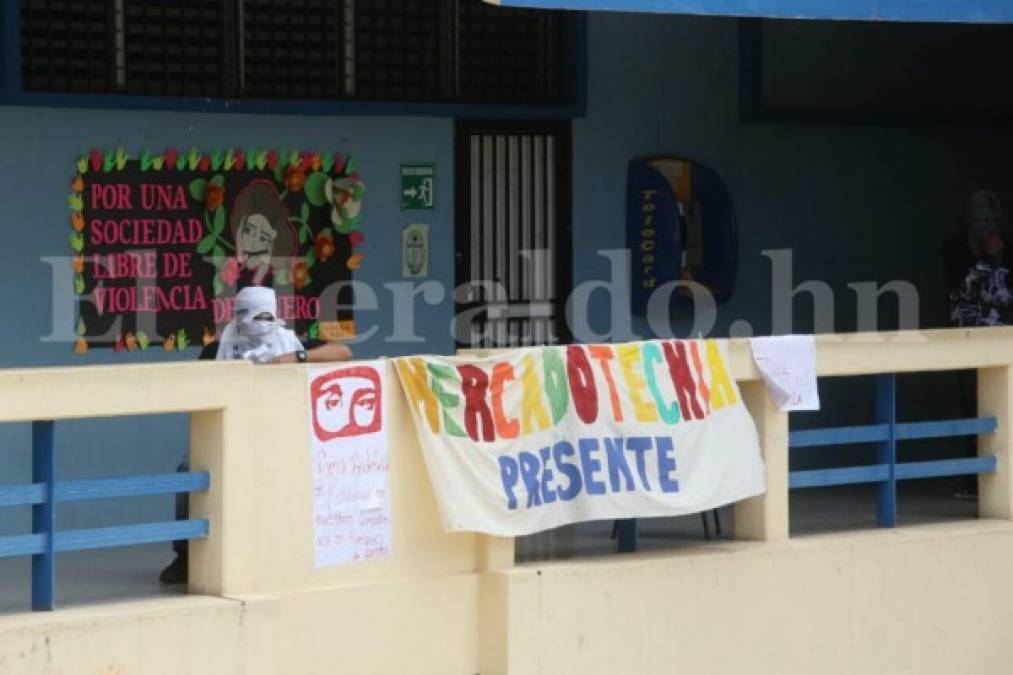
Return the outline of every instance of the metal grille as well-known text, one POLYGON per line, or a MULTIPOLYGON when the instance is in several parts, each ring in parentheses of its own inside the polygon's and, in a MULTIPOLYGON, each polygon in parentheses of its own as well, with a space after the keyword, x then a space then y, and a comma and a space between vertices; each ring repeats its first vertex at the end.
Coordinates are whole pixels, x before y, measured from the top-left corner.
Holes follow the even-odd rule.
POLYGON ((460 299, 459 311, 484 307, 484 312, 469 314, 475 318, 465 330, 459 327, 459 343, 475 347, 499 347, 557 343, 565 339, 564 306, 567 289, 562 287, 569 271, 569 230, 567 206, 568 144, 562 134, 554 133, 468 133, 458 138, 466 147, 459 176, 467 182, 459 187, 466 204, 459 212, 459 225, 467 230, 458 240, 458 283, 472 282, 470 295, 460 299))
POLYGON ((555 51, 559 42, 557 21, 554 14, 546 11, 495 7, 478 0, 459 0, 458 15, 458 53, 459 101, 480 103, 506 102, 513 103, 546 103, 558 100, 555 51))
POLYGON ((332 98, 340 96, 343 88, 342 62, 344 56, 341 41, 342 3, 335 0, 240 0, 242 13, 241 32, 241 89, 245 95, 268 98, 332 98))
POLYGON ((453 46, 451 28, 453 16, 448 10, 451 4, 445 0, 354 0, 354 56, 355 90, 357 98, 385 100, 444 100, 453 96, 452 52, 453 46))
POLYGON ((123 30, 125 74, 125 91, 129 93, 180 96, 232 96, 236 91, 234 57, 236 41, 234 27, 235 5, 227 0, 186 0, 178 2, 163 0, 123 0, 123 30))
POLYGON ((303 98, 534 104, 558 103, 558 20, 553 12, 497 8, 476 0, 21 0, 22 77, 26 91, 216 97, 303 98))
POLYGON ((26 91, 55 92, 110 92, 116 90, 113 5, 112 1, 80 0, 20 0, 20 40, 22 88, 26 91))

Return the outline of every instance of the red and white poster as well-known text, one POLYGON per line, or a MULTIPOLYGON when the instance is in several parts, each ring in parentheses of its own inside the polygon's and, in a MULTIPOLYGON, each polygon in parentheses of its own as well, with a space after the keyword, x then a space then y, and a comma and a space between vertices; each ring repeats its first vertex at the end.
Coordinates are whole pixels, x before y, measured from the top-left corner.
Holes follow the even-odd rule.
POLYGON ((391 551, 391 511, 390 506, 388 438, 384 416, 384 376, 386 361, 376 361, 334 365, 309 370, 309 417, 313 482, 315 562, 320 567, 387 557, 391 551))

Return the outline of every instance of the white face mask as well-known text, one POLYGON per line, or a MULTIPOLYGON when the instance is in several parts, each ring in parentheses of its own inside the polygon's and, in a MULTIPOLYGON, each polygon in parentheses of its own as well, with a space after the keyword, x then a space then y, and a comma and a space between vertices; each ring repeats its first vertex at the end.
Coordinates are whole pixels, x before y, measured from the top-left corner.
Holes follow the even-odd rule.
POLYGON ((237 322, 240 336, 246 340, 255 343, 260 341, 278 328, 284 326, 283 322, 279 321, 272 315, 265 312, 262 312, 252 317, 248 315, 239 317, 237 322))
POLYGON ((285 328, 285 323, 278 319, 276 295, 272 289, 261 287, 246 287, 236 295, 236 319, 227 326, 223 333, 217 358, 222 359, 248 359, 260 363, 267 362, 272 357, 302 349, 301 343, 292 331, 285 328))

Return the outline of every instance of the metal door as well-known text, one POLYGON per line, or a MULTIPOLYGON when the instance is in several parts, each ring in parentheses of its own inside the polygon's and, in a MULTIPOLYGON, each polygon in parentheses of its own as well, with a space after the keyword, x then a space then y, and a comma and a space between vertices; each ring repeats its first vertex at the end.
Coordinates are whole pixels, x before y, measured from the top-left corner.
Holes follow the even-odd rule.
POLYGON ((571 286, 570 122, 459 122, 457 128, 456 207, 456 339, 460 348, 494 348, 570 342, 570 336, 565 319, 565 305, 571 286))

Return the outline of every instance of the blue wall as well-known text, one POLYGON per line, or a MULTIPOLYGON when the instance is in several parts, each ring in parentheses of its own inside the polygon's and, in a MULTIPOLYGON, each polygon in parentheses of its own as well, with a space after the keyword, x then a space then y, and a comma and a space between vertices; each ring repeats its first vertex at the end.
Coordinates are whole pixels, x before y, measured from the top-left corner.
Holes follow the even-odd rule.
MULTIPOLYGON (((1004 166, 1013 146, 1009 132, 896 127, 751 124, 739 123, 736 20, 599 13, 590 20, 590 83, 588 117, 574 122, 575 281, 607 277, 609 264, 594 251, 624 246, 624 193, 626 161, 635 156, 671 153, 691 158, 712 167, 728 183, 740 223, 740 280, 732 300, 721 306, 715 334, 724 336, 735 319, 749 320, 758 334, 770 333, 770 264, 760 250, 794 248, 794 280, 820 279, 830 283, 837 299, 836 330, 855 329, 855 303, 848 282, 903 279, 913 282, 921 292, 923 327, 945 324, 945 290, 940 247, 945 236, 961 229, 970 190, 990 185, 1013 210, 1013 178, 1004 166)), ((810 302, 797 302, 795 331, 812 330, 810 302)), ((599 298, 601 314, 607 314, 605 298, 599 298)))
MULTIPOLYGON (((587 118, 574 122, 574 256, 575 282, 608 277, 610 264, 595 251, 625 247, 624 194, 626 161, 635 156, 671 153, 704 163, 724 178, 731 192, 739 222, 739 281, 733 297, 720 307, 713 335, 726 337, 737 320, 747 321, 758 335, 771 334, 771 263, 760 251, 793 248, 794 284, 816 278, 829 284, 835 296, 834 327, 839 332, 856 330, 855 294, 846 285, 851 282, 905 280, 915 284, 921 297, 921 327, 941 327, 947 324, 946 287, 941 250, 944 239, 963 230, 967 196, 974 188, 989 187, 1013 210, 1013 177, 1007 169, 1013 138, 1008 130, 974 130, 904 127, 744 124, 738 120, 738 22, 726 19, 597 13, 590 22, 590 85, 587 118)), ((793 427, 869 423, 874 413, 871 380, 820 381, 824 413, 794 413, 793 427)), ((898 415, 903 420, 942 418, 960 414, 953 373, 900 379, 898 415)), ((869 462, 868 448, 795 452, 792 459, 801 467, 869 462)), ((811 298, 801 296, 794 304, 793 332, 813 331, 811 298)), ((896 304, 887 296, 880 306, 880 330, 897 328, 896 304)), ((936 455, 960 452, 952 443, 921 443, 913 449, 936 455)), ((609 299, 600 293, 593 302, 601 331, 609 318, 609 299)), ((633 321, 633 331, 646 338, 653 334, 644 321, 633 321)), ((689 320, 673 321, 676 335, 689 335, 689 320)))
MULTIPOLYGON (((127 354, 96 348, 81 356, 72 355, 70 344, 39 341, 52 330, 51 271, 39 258, 68 255, 69 224, 66 203, 75 157, 93 147, 162 148, 261 146, 340 150, 354 155, 366 184, 364 264, 353 277, 378 289, 381 311, 359 313, 360 326, 375 322, 379 329, 375 338, 353 348, 362 357, 409 352, 447 352, 453 349, 449 329, 453 306, 449 297, 436 307, 418 304, 419 334, 428 337, 422 345, 385 344, 382 338, 391 332, 390 295, 380 287, 384 281, 401 279, 400 231, 409 221, 429 222, 432 242, 430 268, 433 279, 452 279, 453 120, 430 118, 299 117, 283 115, 185 114, 161 112, 0 107, 0 155, 5 159, 0 200, 5 206, 2 227, 7 239, 0 252, 4 283, 0 287, 0 311, 10 319, 0 337, 0 368, 195 359, 199 349, 170 354, 158 349, 127 354), (399 162, 435 162, 438 171, 436 209, 422 217, 399 212, 399 162)), ((63 422, 57 425, 58 471, 63 477, 91 477, 174 470, 189 441, 186 416, 161 416, 104 421, 63 422)), ((117 518, 160 518, 172 513, 169 498, 137 500, 127 514, 109 514, 107 504, 69 505, 60 510, 64 525, 84 526, 110 523, 117 518)), ((28 425, 0 425, 0 483, 25 482, 31 474, 28 425)), ((25 528, 28 516, 25 509, 11 518, 10 509, 0 510, 0 532, 25 528)))
MULTIPOLYGON (((855 281, 905 279, 917 284, 922 293, 923 325, 941 325, 945 318, 940 248, 943 237, 960 227, 967 193, 976 186, 993 185, 1013 210, 1013 191, 1002 163, 1013 147, 1008 133, 906 128, 744 125, 738 121, 736 23, 730 20, 599 13, 591 16, 588 116, 574 122, 574 282, 609 278, 609 264, 596 251, 623 248, 626 161, 638 155, 671 153, 697 159, 717 171, 729 185, 740 220, 740 281, 733 298, 721 308, 715 334, 726 335, 735 319, 747 319, 759 334, 770 332, 770 264, 760 250, 793 247, 795 282, 816 277, 830 283, 837 296, 837 331, 854 329, 854 297, 845 284, 855 281)), ((0 368, 196 358, 196 349, 182 355, 154 350, 130 355, 95 349, 84 357, 73 356, 68 345, 39 342, 51 329, 50 273, 39 257, 68 253, 66 197, 76 155, 92 147, 214 147, 264 145, 345 150, 356 157, 367 185, 365 262, 354 278, 375 286, 400 277, 400 230, 409 221, 431 224, 431 278, 453 283, 453 120, 442 118, 306 117, 0 107, 0 154, 4 159, 0 196, 4 211, 0 308, 8 319, 0 336, 0 368), (438 174, 437 210, 421 218, 398 211, 398 163, 405 161, 435 161, 438 174)), ((65 422, 57 426, 60 474, 75 477, 172 470, 188 439, 185 417, 173 416, 110 421, 65 422)), ((390 331, 389 295, 380 294, 381 311, 357 315, 360 328, 375 320, 380 334, 355 350, 362 356, 453 350, 449 329, 453 308, 449 297, 436 307, 417 306, 418 325, 427 342, 417 345, 384 344, 381 337, 390 331)), ((28 433, 24 424, 0 428, 0 482, 24 482, 29 474, 28 433)), ((98 508, 64 510, 64 523, 82 526, 122 517, 98 508)), ((170 511, 170 500, 154 500, 131 511, 129 518, 165 517, 170 511)), ((796 332, 811 330, 809 302, 796 304, 796 332)), ((0 532, 25 526, 24 512, 13 520, 0 513, 0 532)), ((608 318, 608 299, 602 293, 594 297, 595 314, 608 318)), ((844 402, 848 395, 829 393, 828 403, 844 402)))

